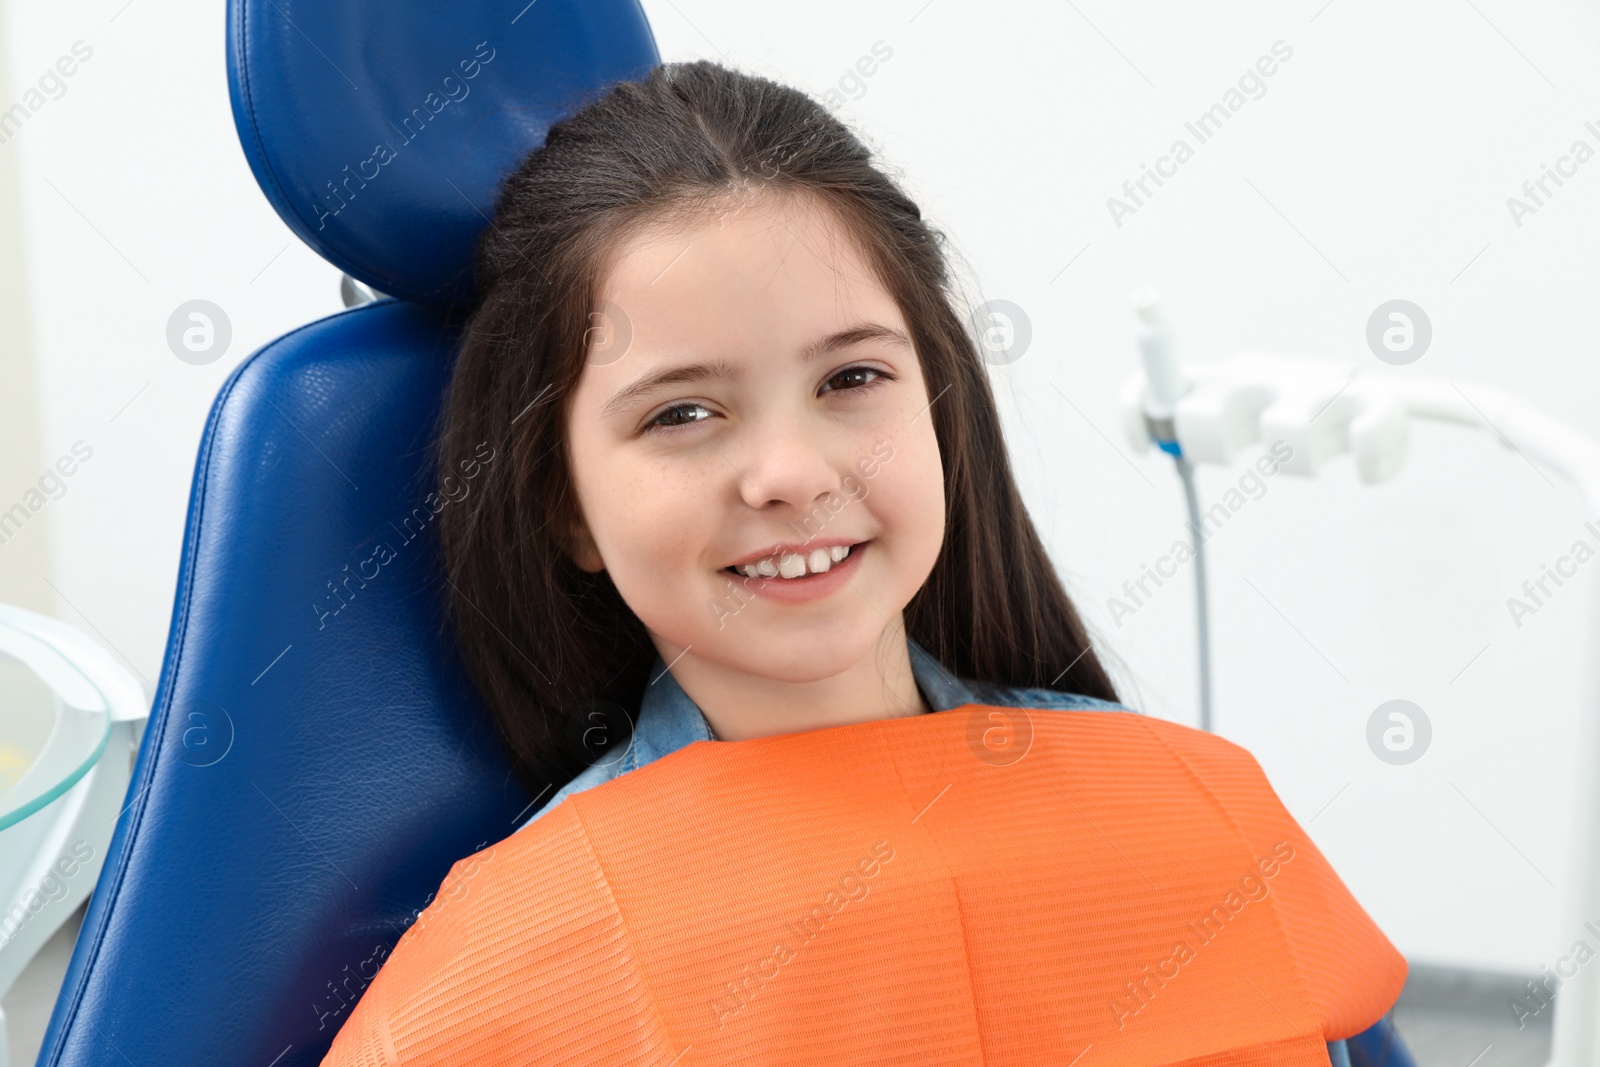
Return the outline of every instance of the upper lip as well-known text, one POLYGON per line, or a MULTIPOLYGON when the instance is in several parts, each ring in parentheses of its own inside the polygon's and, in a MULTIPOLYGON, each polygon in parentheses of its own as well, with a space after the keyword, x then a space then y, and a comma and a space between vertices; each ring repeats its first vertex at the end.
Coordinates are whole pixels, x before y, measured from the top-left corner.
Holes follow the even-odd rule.
POLYGON ((819 548, 826 549, 836 546, 852 546, 862 543, 864 539, 833 538, 835 539, 817 539, 799 544, 784 543, 748 554, 726 565, 733 567, 739 567, 769 558, 776 560, 786 553, 804 555, 819 548))

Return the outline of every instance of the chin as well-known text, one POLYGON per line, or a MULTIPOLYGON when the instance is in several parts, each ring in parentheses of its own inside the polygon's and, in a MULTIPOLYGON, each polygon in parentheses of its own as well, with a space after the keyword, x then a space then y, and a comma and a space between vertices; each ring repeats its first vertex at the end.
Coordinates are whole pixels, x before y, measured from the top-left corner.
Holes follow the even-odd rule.
POLYGON ((810 682, 840 674, 874 653, 884 629, 882 619, 863 604, 872 617, 847 621, 818 619, 808 626, 752 625, 739 632, 710 635, 707 645, 696 645, 692 651, 730 668, 754 675, 794 683, 810 682))

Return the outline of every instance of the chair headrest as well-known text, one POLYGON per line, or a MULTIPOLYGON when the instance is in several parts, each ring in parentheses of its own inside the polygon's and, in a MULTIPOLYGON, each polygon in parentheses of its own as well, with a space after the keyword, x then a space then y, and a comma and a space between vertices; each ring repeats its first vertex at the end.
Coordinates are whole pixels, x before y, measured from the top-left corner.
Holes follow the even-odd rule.
POLYGON ((640 79, 660 60, 639 0, 454 0, 450 3, 293 3, 289 0, 231 0, 228 11, 228 77, 235 124, 252 171, 273 207, 297 235, 336 267, 385 294, 436 305, 463 305, 473 298, 471 248, 493 211, 500 183, 528 152, 542 143, 549 126, 616 81, 640 79))

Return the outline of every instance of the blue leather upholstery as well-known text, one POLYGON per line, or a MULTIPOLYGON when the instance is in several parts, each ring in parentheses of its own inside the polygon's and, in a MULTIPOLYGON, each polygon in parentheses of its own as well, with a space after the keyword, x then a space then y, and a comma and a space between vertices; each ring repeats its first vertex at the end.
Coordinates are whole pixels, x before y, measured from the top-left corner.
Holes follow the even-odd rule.
POLYGON ((450 3, 353 3, 346 0, 229 0, 227 69, 236 127, 250 165, 270 202, 295 233, 333 264, 383 293, 438 305, 471 299, 470 247, 490 214, 500 181, 541 139, 550 124, 611 81, 639 78, 660 60, 638 0, 454 0, 450 3))
POLYGON ((58 1067, 307 1067, 318 1064, 368 980, 457 859, 511 833, 534 799, 517 783, 478 698, 441 635, 433 514, 430 443, 470 287, 470 248, 493 205, 498 183, 567 108, 616 79, 640 77, 660 60, 637 0, 542 0, 529 6, 462 0, 447 5, 231 0, 228 63, 237 127, 260 186, 291 227, 329 260, 383 292, 412 298, 357 307, 296 330, 245 359, 220 389, 199 446, 167 650, 132 782, 37 1062, 58 1067), (316 190, 356 169, 386 137, 397 151, 337 212, 318 216, 316 190), (388 125, 435 107, 408 143, 388 125))
POLYGON ((1351 1067, 1416 1067, 1415 1060, 1391 1020, 1391 1016, 1386 1014, 1379 1022, 1365 1031, 1347 1040, 1347 1046, 1351 1067))

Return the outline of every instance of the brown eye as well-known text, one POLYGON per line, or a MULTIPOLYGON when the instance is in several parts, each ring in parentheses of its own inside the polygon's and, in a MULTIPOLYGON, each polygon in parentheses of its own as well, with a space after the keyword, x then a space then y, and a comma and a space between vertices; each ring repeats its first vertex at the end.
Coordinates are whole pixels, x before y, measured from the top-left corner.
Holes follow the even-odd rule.
POLYGON ((893 376, 877 368, 863 365, 858 365, 842 369, 829 380, 830 383, 845 381, 844 391, 861 391, 883 383, 887 380, 893 380, 893 376))
POLYGON ((677 422, 672 418, 677 413, 699 410, 709 412, 705 405, 694 402, 686 402, 671 406, 661 412, 646 424, 646 429, 651 431, 662 430, 672 430, 705 421, 709 414, 704 418, 690 418, 677 422))

